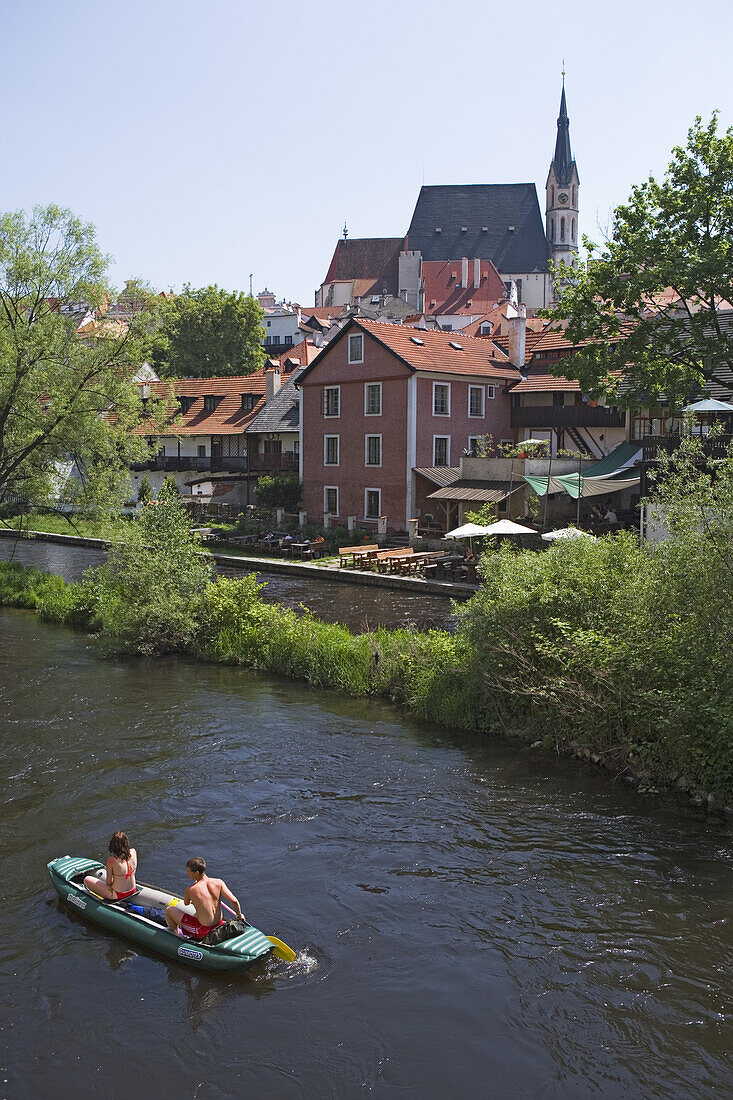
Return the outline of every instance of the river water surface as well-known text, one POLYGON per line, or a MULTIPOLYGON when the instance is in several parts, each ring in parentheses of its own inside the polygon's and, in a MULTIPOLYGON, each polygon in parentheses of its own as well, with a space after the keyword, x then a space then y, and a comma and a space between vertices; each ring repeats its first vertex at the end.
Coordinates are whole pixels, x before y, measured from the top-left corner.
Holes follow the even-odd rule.
POLYGON ((362 1097, 574 1098, 579 1097, 690 1098, 731 1095, 731 866, 730 831, 668 801, 653 802, 595 772, 511 744, 420 725, 388 705, 348 699, 249 671, 183 662, 102 661, 84 636, 39 623, 29 613, 0 611, 0 720, 4 749, 1 803, 3 947, 0 983, 1 1097, 48 1100, 65 1095, 159 1100, 362 1097), (139 850, 141 879, 182 890, 187 857, 204 853, 214 874, 224 874, 254 924, 284 939, 299 953, 296 965, 267 960, 241 976, 208 976, 155 956, 85 922, 58 902, 46 873, 46 862, 63 853, 104 857, 108 837, 124 827, 139 850))

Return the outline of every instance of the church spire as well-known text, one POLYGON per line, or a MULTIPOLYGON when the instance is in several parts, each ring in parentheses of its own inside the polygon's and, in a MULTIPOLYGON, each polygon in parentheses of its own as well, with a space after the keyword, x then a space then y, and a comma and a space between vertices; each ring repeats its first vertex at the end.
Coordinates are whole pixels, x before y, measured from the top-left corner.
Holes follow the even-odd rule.
POLYGON ((573 163, 569 132, 569 118, 567 113, 564 78, 564 71, 560 107, 560 111, 557 122, 557 134, 555 150, 553 159, 557 181, 561 186, 569 184, 573 163))

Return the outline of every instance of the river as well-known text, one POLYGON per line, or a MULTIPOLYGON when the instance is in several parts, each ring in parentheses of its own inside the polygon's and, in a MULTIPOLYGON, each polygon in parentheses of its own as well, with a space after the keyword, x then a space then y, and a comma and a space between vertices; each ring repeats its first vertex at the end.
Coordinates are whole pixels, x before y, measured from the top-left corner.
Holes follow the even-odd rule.
POLYGON ((4 747, 0 810, 4 944, 0 980, 1 1096, 10 1100, 53 1100, 65 1094, 158 1100, 381 1097, 392 1098, 696 1098, 731 1095, 731 829, 669 799, 648 800, 602 773, 513 744, 418 724, 387 704, 354 700, 251 671, 181 661, 102 661, 86 636, 41 623, 28 613, 0 609, 0 717, 4 747), (46 872, 46 861, 65 853, 103 857, 111 832, 127 828, 139 851, 141 879, 182 889, 185 859, 201 853, 238 893, 250 921, 294 946, 299 958, 292 967, 272 959, 237 977, 195 974, 88 924, 57 901, 46 872))
MULTIPOLYGON (((266 583, 263 599, 289 607, 306 606, 322 620, 341 622, 356 632, 381 626, 392 627, 415 626, 423 630, 435 627, 453 629, 455 624, 450 598, 385 588, 338 583, 327 579, 315 584, 310 577, 260 573, 258 578, 266 583)), ((11 560, 62 576, 67 581, 79 580, 86 569, 101 564, 105 556, 101 550, 49 542, 0 539, 0 560, 11 560)), ((230 577, 248 571, 246 558, 241 569, 222 567, 218 571, 230 577)))

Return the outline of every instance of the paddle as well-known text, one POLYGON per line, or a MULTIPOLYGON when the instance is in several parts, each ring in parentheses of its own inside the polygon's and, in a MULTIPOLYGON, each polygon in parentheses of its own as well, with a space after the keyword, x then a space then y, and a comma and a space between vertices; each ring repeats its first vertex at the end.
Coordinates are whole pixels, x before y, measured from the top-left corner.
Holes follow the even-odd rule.
MULTIPOLYGON (((296 958, 296 954, 288 945, 276 937, 268 935, 266 938, 272 943, 274 948, 273 952, 275 956, 287 962, 293 962, 296 958)), ((232 916, 236 917, 236 913, 225 903, 221 901, 222 908, 229 912, 232 916)))

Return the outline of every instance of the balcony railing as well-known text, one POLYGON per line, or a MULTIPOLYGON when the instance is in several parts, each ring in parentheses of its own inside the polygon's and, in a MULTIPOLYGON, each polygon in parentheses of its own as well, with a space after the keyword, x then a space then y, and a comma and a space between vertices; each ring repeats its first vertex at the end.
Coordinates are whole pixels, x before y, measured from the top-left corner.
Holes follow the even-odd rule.
MULTIPOLYGON (((656 461, 660 452, 671 453, 679 447, 682 437, 677 433, 672 433, 662 436, 645 436, 640 442, 643 452, 643 459, 644 463, 656 461)), ((707 456, 713 458, 724 458, 733 439, 733 435, 717 435, 712 438, 704 436, 695 436, 694 438, 702 439, 703 447, 703 453, 707 456)))
POLYGON ((246 472, 248 468, 248 456, 178 456, 172 457, 166 456, 156 458, 143 463, 134 464, 133 469, 140 470, 171 472, 246 472))
POLYGON ((615 407, 597 406, 579 404, 563 406, 520 406, 511 408, 511 426, 515 428, 548 428, 561 429, 585 427, 625 427, 626 420, 625 413, 615 407))
POLYGON ((266 452, 264 453, 254 453, 249 457, 250 470, 254 472, 260 471, 267 472, 280 472, 297 473, 299 469, 299 457, 297 453, 289 452, 266 452))

